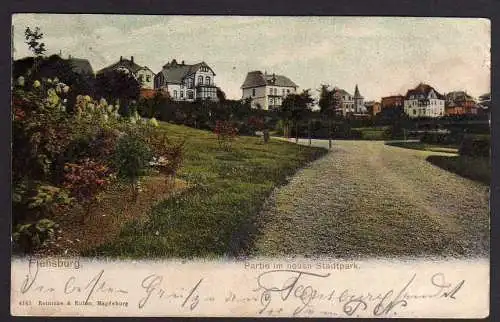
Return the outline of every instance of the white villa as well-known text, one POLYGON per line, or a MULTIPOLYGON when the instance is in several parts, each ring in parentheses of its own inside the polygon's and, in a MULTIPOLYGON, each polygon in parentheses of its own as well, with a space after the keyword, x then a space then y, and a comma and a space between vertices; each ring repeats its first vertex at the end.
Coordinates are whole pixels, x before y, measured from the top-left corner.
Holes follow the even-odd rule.
POLYGON ((251 98, 251 106, 254 108, 260 108, 266 110, 280 107, 285 97, 289 94, 297 93, 298 85, 297 85, 287 77, 280 75, 263 73, 260 71, 252 71, 248 73, 242 86, 242 99, 251 98))
POLYGON ((418 117, 439 117, 445 115, 445 97, 429 85, 421 83, 416 88, 408 90, 404 100, 404 111, 408 116, 413 118, 418 117))
POLYGON ((337 99, 337 113, 341 114, 345 116, 349 114, 363 114, 367 113, 367 109, 364 104, 364 97, 360 94, 357 83, 355 87, 354 95, 352 95, 343 89, 336 87, 333 90, 335 95, 337 99))
POLYGON ((98 71, 96 74, 102 74, 112 70, 122 71, 126 73, 132 73, 134 77, 138 80, 141 85, 141 89, 154 89, 154 79, 155 75, 153 71, 146 66, 140 66, 134 62, 134 58, 135 57, 131 56, 130 60, 124 58, 120 55, 120 60, 116 63, 113 64, 98 71))
POLYGON ((215 84, 215 74, 212 68, 208 66, 205 62, 190 65, 183 62, 178 63, 174 58, 172 61, 164 65, 161 71, 155 76, 154 83, 154 88, 167 92, 173 100, 182 101, 193 101, 197 99, 210 100, 217 101, 217 88, 215 84))

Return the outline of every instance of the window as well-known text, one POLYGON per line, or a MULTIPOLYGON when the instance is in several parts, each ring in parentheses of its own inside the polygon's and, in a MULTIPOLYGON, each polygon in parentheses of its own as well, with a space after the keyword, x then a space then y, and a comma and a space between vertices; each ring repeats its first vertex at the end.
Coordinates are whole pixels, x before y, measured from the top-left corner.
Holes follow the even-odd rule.
POLYGON ((187 87, 191 89, 192 87, 193 89, 193 80, 192 78, 188 78, 187 81, 187 87))
POLYGON ((198 79, 198 83, 199 85, 203 85, 203 76, 199 76, 198 79))
POLYGON ((210 77, 207 76, 205 79, 205 81, 206 85, 210 85, 211 80, 210 77))
POLYGON ((177 98, 178 97, 178 93, 177 90, 175 90, 173 91, 174 95, 174 98, 177 98))
POLYGON ((271 87, 269 90, 269 95, 272 95, 273 94, 273 90, 271 87))
POLYGON ((282 89, 282 96, 285 96, 285 89, 282 89))
POLYGON ((180 93, 180 98, 183 98, 184 96, 184 91, 181 90, 180 93))
POLYGON ((150 75, 146 75, 146 81, 149 82, 151 81, 151 76, 150 75))
POLYGON ((256 88, 252 89, 252 96, 255 96, 256 94, 256 89, 254 89, 256 88))
POLYGON ((277 88, 274 88, 274 95, 277 95, 277 90, 278 92, 277 88))
POLYGON ((187 95, 189 99, 193 99, 194 97, 194 92, 192 90, 188 90, 190 91, 187 91, 187 95))
POLYGON ((413 111, 413 115, 416 115, 417 113, 415 109, 413 111))
POLYGON ((287 94, 291 93, 290 92, 289 88, 288 90, 287 88, 287 94))
POLYGON ((139 82, 142 82, 143 80, 143 76, 141 73, 138 77, 139 82))

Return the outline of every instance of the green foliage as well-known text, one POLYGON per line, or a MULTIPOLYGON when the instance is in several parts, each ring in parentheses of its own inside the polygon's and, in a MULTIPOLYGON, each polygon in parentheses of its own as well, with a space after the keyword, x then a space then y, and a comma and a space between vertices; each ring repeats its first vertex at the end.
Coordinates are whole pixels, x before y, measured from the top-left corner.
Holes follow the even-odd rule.
POLYGON ((117 169, 117 173, 120 178, 127 180, 133 183, 137 182, 140 176, 144 175, 153 156, 152 152, 145 140, 135 133, 131 133, 124 135, 118 140, 115 151, 113 156, 114 168, 117 169))
POLYGON ((44 244, 49 240, 53 238, 55 234, 55 230, 59 226, 55 222, 49 219, 44 218, 32 223, 22 224, 18 224, 13 230, 12 238, 14 243, 14 249, 26 252, 29 252, 38 247, 44 244))
POLYGON ((139 99, 140 93, 140 85, 139 83, 132 74, 129 74, 119 71, 114 70, 97 75, 96 80, 96 93, 98 97, 103 97, 108 101, 112 102, 117 99, 120 101, 120 109, 119 111, 120 115, 127 117, 131 116, 134 111, 131 108, 131 102, 139 99))
POLYGON ((66 191, 60 188, 54 186, 41 184, 37 188, 34 195, 28 198, 27 199, 27 205, 29 209, 38 208, 47 208, 54 204, 69 204, 72 200, 66 191))
POLYGON ((216 136, 212 133, 178 125, 162 123, 159 128, 167 133, 172 145, 187 140, 182 166, 176 175, 188 182, 191 188, 177 196, 160 203, 152 209, 148 222, 132 222, 125 227, 117 239, 87 253, 90 256, 114 256, 140 258, 167 257, 215 256, 234 255, 243 248, 246 242, 251 242, 253 226, 262 203, 276 185, 283 184, 287 178, 306 163, 327 153, 324 149, 302 146, 271 139, 268 144, 263 144, 262 139, 253 137, 240 137, 234 143, 230 152, 220 149, 216 136))
POLYGON ((35 56, 39 56, 43 55, 46 51, 45 44, 39 40, 43 39, 43 33, 41 32, 39 27, 35 27, 35 28, 36 29, 32 30, 28 26, 25 30, 25 35, 26 43, 31 51, 33 52, 35 56))
POLYGON ((459 154, 465 156, 480 157, 484 157, 488 158, 490 155, 490 147, 491 145, 489 137, 483 138, 479 138, 472 136, 465 136, 460 146, 459 154))
POLYGON ((334 89, 330 90, 328 85, 322 84, 319 90, 320 94, 320 96, 318 102, 318 104, 320 108, 321 113, 325 115, 330 118, 333 118, 335 115, 335 111, 337 106, 339 102, 336 95, 334 89))

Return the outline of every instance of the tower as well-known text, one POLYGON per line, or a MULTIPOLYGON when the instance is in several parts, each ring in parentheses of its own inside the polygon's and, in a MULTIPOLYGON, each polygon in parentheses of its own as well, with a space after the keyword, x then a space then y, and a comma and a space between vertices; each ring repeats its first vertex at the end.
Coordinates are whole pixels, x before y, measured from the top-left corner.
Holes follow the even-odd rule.
POLYGON ((354 98, 354 107, 355 113, 363 113, 364 111, 364 105, 363 99, 364 101, 363 95, 362 97, 359 91, 357 83, 355 87, 354 95, 353 100, 354 98))

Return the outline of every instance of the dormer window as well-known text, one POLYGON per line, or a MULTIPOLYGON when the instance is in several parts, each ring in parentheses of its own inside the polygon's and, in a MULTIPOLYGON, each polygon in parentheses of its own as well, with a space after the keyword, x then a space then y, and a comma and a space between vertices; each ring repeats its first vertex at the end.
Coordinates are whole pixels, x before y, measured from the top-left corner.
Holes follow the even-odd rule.
POLYGON ((203 76, 199 76, 198 79, 198 83, 199 85, 203 85, 203 76))
POLYGON ((210 77, 208 75, 205 79, 205 81, 206 85, 210 85, 211 81, 210 77))

